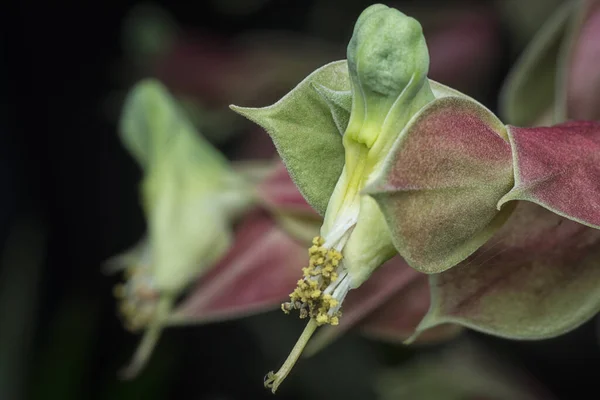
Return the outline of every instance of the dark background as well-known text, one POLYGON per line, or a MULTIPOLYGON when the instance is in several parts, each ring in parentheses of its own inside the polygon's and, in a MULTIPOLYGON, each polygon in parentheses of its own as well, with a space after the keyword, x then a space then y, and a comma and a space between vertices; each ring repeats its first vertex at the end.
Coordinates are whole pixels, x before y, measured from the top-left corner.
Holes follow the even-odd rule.
MULTIPOLYGON (((114 63, 122 57, 121 36, 122 22, 135 1, 53 3, 25 1, 3 4, 0 72, 2 103, 0 118, 0 234, 6 255, 25 262, 19 269, 4 267, 1 284, 3 305, 0 326, 2 375, 0 399, 169 399, 173 398, 224 399, 274 398, 262 388, 262 376, 284 358, 301 326, 270 314, 196 328, 171 329, 165 334, 147 370, 134 382, 120 382, 115 372, 126 363, 138 340, 123 330, 116 316, 111 290, 115 280, 100 273, 100 263, 135 242, 144 231, 143 216, 138 205, 137 183, 141 172, 119 143, 114 124, 101 110, 103 100, 116 84, 111 75, 114 63)), ((597 334, 591 322, 561 338, 538 342, 511 342, 469 332, 496 354, 507 357, 530 373, 561 399, 575 399, 588 390, 593 399, 600 365, 597 334)), ((412 356, 411 352, 349 335, 312 361, 301 363, 277 396, 282 399, 321 398, 373 398, 369 385, 357 383, 374 363, 395 365, 412 356), (315 366, 329 365, 335 384, 327 385, 328 376, 315 366)), ((256 28, 275 28, 303 32, 311 1, 271 1, 250 15, 230 16, 203 2, 158 2, 181 24, 231 36, 256 28)), ((514 57, 506 48, 493 84, 498 87, 514 57)), ((353 4, 343 11, 358 14, 365 4, 353 4)), ((485 99, 488 106, 495 108, 495 95, 485 99)), ((349 37, 349 32, 339 32, 342 41, 349 37)))

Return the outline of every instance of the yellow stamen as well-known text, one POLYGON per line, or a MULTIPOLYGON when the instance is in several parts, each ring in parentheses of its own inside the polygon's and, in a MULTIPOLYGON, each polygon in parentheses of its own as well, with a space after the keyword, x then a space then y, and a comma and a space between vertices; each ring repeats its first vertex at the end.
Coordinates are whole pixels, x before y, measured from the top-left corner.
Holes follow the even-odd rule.
POLYGON ((309 250, 310 259, 308 267, 302 269, 305 278, 298 280, 296 289, 290 294, 290 302, 282 304, 282 310, 287 314, 293 309, 298 309, 300 313, 300 318, 313 317, 319 326, 339 320, 339 312, 332 313, 330 310, 338 305, 337 299, 335 300, 328 294, 323 294, 323 291, 330 285, 337 280, 338 276, 336 269, 342 258, 342 254, 336 250, 323 247, 324 239, 316 236, 313 240, 313 245, 309 250), (336 317, 335 321, 332 317, 336 317))

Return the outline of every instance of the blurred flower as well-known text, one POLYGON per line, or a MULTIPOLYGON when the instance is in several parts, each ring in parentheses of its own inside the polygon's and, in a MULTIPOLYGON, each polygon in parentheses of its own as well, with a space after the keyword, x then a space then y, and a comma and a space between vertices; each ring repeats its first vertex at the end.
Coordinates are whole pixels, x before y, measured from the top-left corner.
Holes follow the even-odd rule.
POLYGON ((597 67, 597 62, 600 51, 600 0, 570 0, 561 5, 542 27, 525 50, 505 81, 500 100, 501 115, 505 122, 521 126, 537 126, 560 123, 569 120, 600 120, 600 72, 597 67))
MULTIPOLYGON (((195 131, 165 88, 158 81, 146 80, 137 84, 131 91, 124 106, 120 127, 123 144, 143 169, 144 174, 141 186, 141 199, 147 222, 148 234, 133 249, 109 260, 109 270, 124 270, 127 281, 115 287, 115 294, 121 301, 120 312, 128 329, 133 331, 146 330, 142 343, 127 374, 132 376, 142 366, 159 336, 174 302, 185 289, 226 254, 232 243, 233 227, 240 217, 260 202, 256 184, 265 170, 248 165, 243 171, 234 169, 226 159, 195 131)), ((270 204, 275 210, 277 205, 270 204)), ((284 215, 284 211, 276 210, 284 215)))

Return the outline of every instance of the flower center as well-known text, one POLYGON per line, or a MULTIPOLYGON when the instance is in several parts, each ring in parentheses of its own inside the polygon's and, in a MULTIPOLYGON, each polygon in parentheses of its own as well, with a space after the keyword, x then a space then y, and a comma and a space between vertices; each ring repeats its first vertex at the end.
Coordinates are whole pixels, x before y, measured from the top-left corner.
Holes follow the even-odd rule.
POLYGON ((299 311, 300 318, 314 318, 318 325, 328 324, 335 325, 339 323, 341 299, 335 296, 340 296, 339 286, 344 280, 346 274, 343 269, 341 252, 333 248, 324 247, 325 241, 322 237, 314 237, 313 245, 309 250, 309 265, 303 269, 304 278, 298 281, 298 286, 290 295, 290 302, 282 304, 282 309, 286 314, 295 309, 299 311))
POLYGON ((125 282, 115 285, 113 294, 119 301, 118 311, 121 318, 126 329, 132 332, 137 332, 147 327, 150 322, 154 319, 160 295, 154 284, 153 280, 149 273, 149 264, 143 263, 128 266, 124 271, 125 282))

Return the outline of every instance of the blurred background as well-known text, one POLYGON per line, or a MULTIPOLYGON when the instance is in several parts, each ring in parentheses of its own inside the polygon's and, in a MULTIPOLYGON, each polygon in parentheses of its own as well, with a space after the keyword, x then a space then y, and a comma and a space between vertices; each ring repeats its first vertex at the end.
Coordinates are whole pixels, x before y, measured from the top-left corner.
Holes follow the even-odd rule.
MULTIPOLYGON (((118 380, 117 371, 128 361, 140 338, 125 331, 116 315, 112 287, 118 279, 101 274, 102 262, 136 243, 146 228, 137 193, 141 172, 118 140, 116 126, 124 95, 133 83, 146 76, 157 77, 175 93, 200 131, 233 160, 271 156, 274 152, 268 136, 227 109, 228 104, 259 106, 273 103, 313 70, 330 61, 345 58, 345 47, 358 14, 372 2, 353 0, 252 0, 76 2, 47 3, 26 1, 4 4, 2 31, 0 135, 0 245, 0 399, 208 399, 274 399, 261 383, 265 373, 281 364, 304 324, 277 311, 225 322, 166 330, 147 368, 133 381, 118 380)), ((567 399, 594 398, 600 364, 599 337, 592 321, 573 332, 558 338, 536 342, 515 342, 469 332, 448 343, 418 349, 375 341, 350 333, 314 357, 300 362, 275 397, 282 399, 567 399)), ((431 52, 431 78, 466 92, 496 112, 499 91, 511 65, 548 16, 563 2, 556 0, 501 1, 409 0, 386 2, 421 21, 431 52)))

